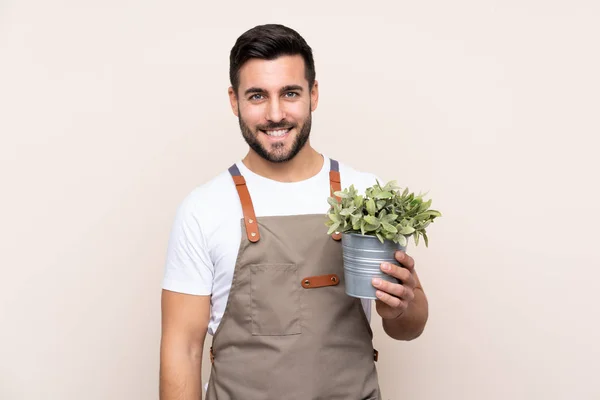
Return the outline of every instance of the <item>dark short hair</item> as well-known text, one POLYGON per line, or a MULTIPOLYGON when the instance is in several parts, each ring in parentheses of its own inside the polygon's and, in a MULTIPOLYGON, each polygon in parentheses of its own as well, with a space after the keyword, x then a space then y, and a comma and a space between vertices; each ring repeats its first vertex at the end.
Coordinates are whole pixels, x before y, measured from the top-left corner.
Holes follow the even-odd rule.
POLYGON ((302 55, 305 65, 305 76, 309 84, 309 88, 312 89, 315 79, 315 69, 313 56, 311 48, 300 34, 296 31, 280 24, 267 24, 255 26, 244 33, 238 38, 230 52, 230 67, 229 72, 231 85, 237 94, 239 84, 239 71, 245 62, 253 58, 268 60, 272 60, 284 55, 302 55))

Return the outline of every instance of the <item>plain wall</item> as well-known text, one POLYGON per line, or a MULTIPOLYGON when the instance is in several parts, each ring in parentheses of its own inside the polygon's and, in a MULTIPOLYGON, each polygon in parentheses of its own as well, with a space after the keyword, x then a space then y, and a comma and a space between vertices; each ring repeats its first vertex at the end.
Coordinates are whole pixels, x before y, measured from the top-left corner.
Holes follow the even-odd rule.
POLYGON ((600 399, 600 363, 598 227, 598 148, 600 97, 600 4, 596 1, 494 1, 306 2, 34 1, 1 0, 0 7, 0 399, 112 400, 157 399, 160 331, 160 291, 167 240, 176 208, 185 195, 244 155, 246 148, 227 98, 229 50, 240 33, 258 24, 277 21, 297 29, 314 49, 321 99, 313 121, 312 145, 321 152, 419 192, 424 191, 444 216, 429 228, 430 248, 410 246, 431 305, 427 329, 416 342, 395 342, 384 335, 376 312, 373 323, 384 399, 528 399, 600 399))

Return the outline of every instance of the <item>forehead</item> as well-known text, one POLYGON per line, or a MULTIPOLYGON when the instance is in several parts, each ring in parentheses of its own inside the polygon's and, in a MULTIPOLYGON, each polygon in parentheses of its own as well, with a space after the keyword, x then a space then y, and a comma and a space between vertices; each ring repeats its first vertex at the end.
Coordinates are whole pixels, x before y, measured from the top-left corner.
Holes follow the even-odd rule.
POLYGON ((241 92, 246 89, 252 87, 256 87, 267 90, 278 90, 282 87, 288 85, 300 85, 304 87, 308 85, 305 75, 305 66, 303 58, 299 55, 289 56, 281 56, 273 60, 251 59, 242 66, 239 72, 240 83, 239 88, 241 92))

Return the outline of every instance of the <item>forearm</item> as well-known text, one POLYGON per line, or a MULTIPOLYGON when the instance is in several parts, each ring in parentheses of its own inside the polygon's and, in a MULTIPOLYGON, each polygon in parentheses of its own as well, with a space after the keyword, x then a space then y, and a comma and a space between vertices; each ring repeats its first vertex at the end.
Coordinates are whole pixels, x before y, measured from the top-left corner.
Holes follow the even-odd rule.
POLYGON ((414 291, 414 298, 402 315, 395 319, 382 319, 383 328, 387 335, 397 340, 413 340, 420 336, 424 329, 428 318, 428 304, 426 296, 422 289, 417 287, 414 291))
POLYGON ((178 351, 174 349, 165 349, 161 350, 160 373, 160 400, 202 400, 201 370, 202 349, 178 351))

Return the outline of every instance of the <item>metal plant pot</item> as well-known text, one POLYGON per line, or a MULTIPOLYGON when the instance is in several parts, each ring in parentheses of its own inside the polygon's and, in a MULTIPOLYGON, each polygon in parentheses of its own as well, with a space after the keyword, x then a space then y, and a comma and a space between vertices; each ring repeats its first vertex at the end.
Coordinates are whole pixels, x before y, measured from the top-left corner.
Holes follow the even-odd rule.
POLYGON ((406 247, 388 240, 381 243, 376 236, 353 233, 342 233, 342 246, 346 294, 353 297, 368 299, 376 299, 376 289, 372 283, 372 278, 379 278, 394 283, 399 283, 397 279, 381 271, 381 263, 386 262, 397 265, 400 265, 394 256, 396 250, 406 250, 406 247))

